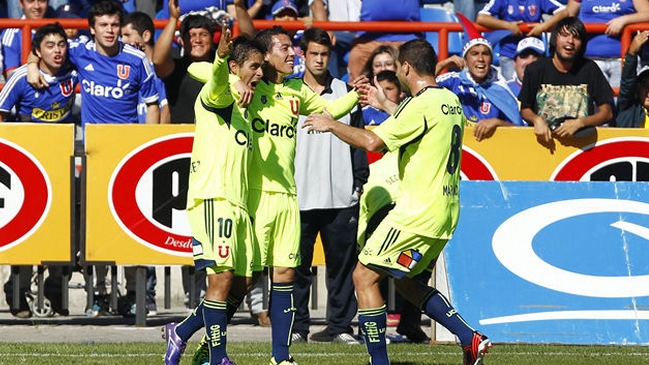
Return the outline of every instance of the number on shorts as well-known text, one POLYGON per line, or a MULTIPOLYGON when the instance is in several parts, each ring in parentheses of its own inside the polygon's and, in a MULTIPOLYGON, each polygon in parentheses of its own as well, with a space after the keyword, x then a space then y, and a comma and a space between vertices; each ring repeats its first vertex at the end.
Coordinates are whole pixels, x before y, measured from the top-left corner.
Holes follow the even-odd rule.
POLYGON ((224 238, 230 238, 232 234, 233 224, 232 219, 230 219, 218 218, 219 226, 219 237, 224 238))

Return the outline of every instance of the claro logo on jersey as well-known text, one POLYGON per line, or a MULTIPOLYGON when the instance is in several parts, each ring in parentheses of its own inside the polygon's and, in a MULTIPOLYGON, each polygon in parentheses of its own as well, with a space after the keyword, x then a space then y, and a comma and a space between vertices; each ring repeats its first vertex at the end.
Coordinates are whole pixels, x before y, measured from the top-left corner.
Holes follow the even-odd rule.
POLYGON ((609 139, 586 146, 567 157, 555 170, 550 179, 554 181, 649 181, 649 138, 633 137, 622 137, 609 139))
POLYGON ((168 254, 185 255, 192 252, 191 234, 185 211, 187 197, 188 179, 193 138, 193 133, 182 133, 162 137, 148 142, 129 153, 117 166, 110 180, 108 190, 108 199, 111 211, 116 221, 127 234, 137 241, 151 248, 168 254))
POLYGON ((259 133, 268 133, 272 136, 291 138, 295 138, 297 124, 298 118, 291 118, 291 122, 290 125, 281 125, 277 123, 272 122, 269 120, 265 121, 259 118, 254 118, 252 121, 252 127, 254 132, 259 133))
POLYGON ((117 86, 102 85, 93 81, 89 81, 85 79, 82 82, 83 90, 89 94, 94 96, 101 97, 117 99, 121 99, 126 94, 130 94, 131 92, 130 88, 131 84, 130 82, 125 82, 121 79, 117 81, 117 86))
POLYGON ((40 227, 51 207, 52 195, 52 187, 48 176, 44 168, 36 158, 23 148, 4 139, 0 139, 0 177, 0 251, 8 249, 17 245, 27 239, 40 227))

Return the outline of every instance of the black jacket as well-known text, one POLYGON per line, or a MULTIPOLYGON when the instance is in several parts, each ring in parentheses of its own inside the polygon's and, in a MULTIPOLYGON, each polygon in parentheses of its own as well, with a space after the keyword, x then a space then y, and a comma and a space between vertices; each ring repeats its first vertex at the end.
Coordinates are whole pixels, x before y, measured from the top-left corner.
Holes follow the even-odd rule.
POLYGON ((620 89, 617 101, 617 105, 618 113, 613 126, 627 128, 638 128, 644 120, 646 115, 642 102, 638 99, 637 92, 637 79, 636 72, 638 60, 636 56, 626 53, 624 61, 620 84, 620 89))

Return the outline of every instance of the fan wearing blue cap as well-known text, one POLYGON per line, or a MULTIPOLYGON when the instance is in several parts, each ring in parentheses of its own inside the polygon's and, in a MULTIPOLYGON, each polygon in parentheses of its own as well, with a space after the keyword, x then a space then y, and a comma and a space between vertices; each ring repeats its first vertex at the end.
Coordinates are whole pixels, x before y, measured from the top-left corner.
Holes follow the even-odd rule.
POLYGON ((515 70, 513 77, 507 82, 507 85, 516 97, 520 92, 525 69, 530 63, 534 62, 539 58, 544 56, 545 52, 545 44, 540 39, 533 37, 528 37, 523 39, 518 43, 513 65, 515 70))

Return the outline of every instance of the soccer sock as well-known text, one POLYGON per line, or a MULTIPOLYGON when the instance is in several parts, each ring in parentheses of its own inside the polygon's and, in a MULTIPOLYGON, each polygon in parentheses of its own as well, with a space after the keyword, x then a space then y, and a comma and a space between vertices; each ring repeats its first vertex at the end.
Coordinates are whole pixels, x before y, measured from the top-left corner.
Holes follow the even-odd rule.
POLYGON ((210 351, 210 364, 221 364, 222 359, 227 357, 226 347, 227 339, 227 303, 223 301, 217 301, 205 300, 203 313, 207 336, 208 343, 210 351))
POLYGON ((289 360, 289 349, 291 338, 292 330, 295 314, 295 309, 293 301, 293 282, 289 283, 273 283, 271 288, 270 299, 269 313, 272 325, 271 327, 272 339, 272 355, 279 364, 285 360, 289 360))
POLYGON ((382 307, 369 309, 358 309, 358 315, 359 327, 364 338, 371 361, 371 365, 389 365, 390 363, 388 358, 386 342, 387 312, 387 308, 385 304, 382 307))
POLYGON ((232 295, 228 295, 227 300, 227 317, 228 323, 233 317, 236 312, 243 301, 244 298, 236 298, 236 297, 232 295))
POLYGON ((176 333, 183 341, 187 341, 190 337, 204 326, 203 312, 204 308, 204 301, 201 301, 197 307, 192 311, 192 313, 176 326, 176 333))
POLYGON ((433 289, 426 300, 424 298, 422 309, 425 314, 435 321, 441 324, 451 332, 458 336, 460 342, 463 347, 471 343, 474 331, 460 315, 451 305, 445 297, 438 291, 433 289))

